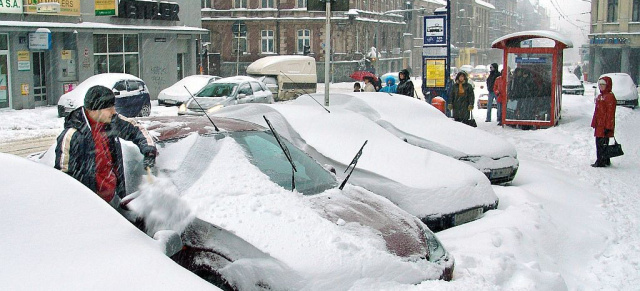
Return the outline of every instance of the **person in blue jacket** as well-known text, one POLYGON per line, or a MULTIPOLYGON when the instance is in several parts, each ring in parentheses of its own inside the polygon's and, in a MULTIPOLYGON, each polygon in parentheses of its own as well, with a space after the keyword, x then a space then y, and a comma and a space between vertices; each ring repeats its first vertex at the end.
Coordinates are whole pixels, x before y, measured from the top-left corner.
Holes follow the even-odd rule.
POLYGON ((381 89, 380 92, 395 93, 397 93, 397 86, 395 83, 395 79, 393 76, 389 76, 385 81, 386 82, 386 86, 381 89))

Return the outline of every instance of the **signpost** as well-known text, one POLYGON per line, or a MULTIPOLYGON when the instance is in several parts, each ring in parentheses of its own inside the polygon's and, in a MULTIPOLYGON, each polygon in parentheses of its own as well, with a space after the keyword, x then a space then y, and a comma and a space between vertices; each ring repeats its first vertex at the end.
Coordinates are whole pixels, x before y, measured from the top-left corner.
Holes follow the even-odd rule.
POLYGON ((450 33, 449 28, 450 24, 449 17, 449 3, 448 1, 446 11, 441 10, 432 15, 423 17, 423 63, 423 92, 425 95, 425 100, 430 103, 432 98, 438 96, 443 96, 446 92, 447 83, 449 82, 450 68, 450 33))

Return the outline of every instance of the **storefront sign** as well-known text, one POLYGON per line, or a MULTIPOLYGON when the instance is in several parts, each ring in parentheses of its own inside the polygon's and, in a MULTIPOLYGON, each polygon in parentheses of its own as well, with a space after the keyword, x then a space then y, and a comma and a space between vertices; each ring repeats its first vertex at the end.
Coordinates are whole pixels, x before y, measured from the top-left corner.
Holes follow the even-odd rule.
POLYGON ((118 17, 123 18, 141 19, 162 20, 179 21, 178 12, 179 14, 179 5, 175 3, 135 0, 120 0, 118 7, 118 17))
POLYGON ((595 37, 590 39, 590 44, 629 44, 631 43, 629 38, 621 37, 595 37))
POLYGON ((0 102, 6 102, 8 94, 7 93, 8 86, 7 79, 7 75, 5 74, 0 74, 0 102))
POLYGON ((29 95, 29 84, 27 83, 22 83, 21 86, 21 95, 29 95))
POLYGON ((118 14, 117 8, 118 8, 117 4, 117 0, 95 0, 95 15, 98 16, 114 16, 118 14))
POLYGON ((30 61, 30 52, 28 51, 18 51, 17 53, 18 67, 18 71, 29 71, 31 62, 30 61))
POLYGON ((0 0, 0 13, 7 13, 22 14, 23 12, 22 0, 0 0))
POLYGON ((47 50, 51 49, 51 33, 49 32, 31 32, 33 33, 29 33, 29 49, 32 50, 47 50))
MULTIPOLYGON (((80 2, 82 1, 76 0, 21 0, 24 1, 25 13, 30 14, 30 13, 34 14, 41 13, 53 15, 74 16, 80 16, 80 2), (57 3, 60 5, 52 5, 46 3, 57 3), (58 9, 55 7, 59 7, 59 11, 55 11, 58 9)), ((7 1, 5 0, 0 0, 1 1, 7 1)))

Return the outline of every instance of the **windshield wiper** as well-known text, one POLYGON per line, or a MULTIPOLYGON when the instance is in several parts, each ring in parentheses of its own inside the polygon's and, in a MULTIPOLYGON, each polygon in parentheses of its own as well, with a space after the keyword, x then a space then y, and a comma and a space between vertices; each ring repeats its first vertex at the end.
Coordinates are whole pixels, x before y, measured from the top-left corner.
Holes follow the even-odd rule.
POLYGON ((328 109, 314 98, 303 88, 302 88, 293 80, 286 74, 284 72, 280 71, 280 73, 291 81, 298 89, 302 90, 305 94, 309 95, 312 100, 313 100, 319 105, 326 111, 329 113, 331 113, 328 109))
MULTIPOLYGON (((190 94, 192 100, 193 99, 195 101, 198 106, 203 112, 212 124, 213 125, 216 132, 218 132, 220 131, 204 109, 199 103, 192 93, 188 90, 186 86, 183 86, 188 93, 190 94)), ((186 107, 186 104, 185 105, 186 107)))
POLYGON ((363 150, 365 146, 368 142, 368 140, 366 140, 351 162, 347 167, 344 172, 345 174, 351 167, 351 170, 345 179, 340 186, 339 189, 342 190, 346 184, 357 165, 358 161, 362 154, 363 150))
POLYGON ((295 189, 295 172, 297 172, 297 169, 292 159, 292 157, 286 145, 282 140, 282 139, 270 122, 263 114, 263 117, 270 129, 272 133, 279 145, 292 167, 292 191, 296 190, 295 189))

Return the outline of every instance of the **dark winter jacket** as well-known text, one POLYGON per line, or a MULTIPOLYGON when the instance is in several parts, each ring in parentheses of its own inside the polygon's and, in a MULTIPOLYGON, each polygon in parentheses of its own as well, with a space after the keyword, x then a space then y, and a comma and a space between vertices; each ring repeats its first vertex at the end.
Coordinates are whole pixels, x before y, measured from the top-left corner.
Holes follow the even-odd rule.
POLYGON ((408 70, 406 69, 402 69, 399 73, 405 74, 404 75, 405 79, 400 79, 399 83, 397 86, 397 94, 400 94, 412 97, 414 97, 414 88, 413 84, 410 79, 410 75, 408 70))
POLYGON ((455 83, 451 87, 449 94, 449 104, 452 105, 453 112, 452 116, 456 121, 460 121, 469 119, 470 115, 469 107, 473 107, 474 101, 475 99, 474 90, 471 84, 469 84, 466 73, 461 72, 456 75, 455 83), (465 81, 461 84, 465 94, 459 94, 459 88, 460 84, 458 80, 461 75, 465 76, 465 81))
POLYGON ((501 75, 499 71, 497 70, 498 68, 497 63, 496 65, 495 63, 490 66, 494 69, 491 70, 489 75, 487 79, 486 80, 487 88, 490 93, 495 93, 493 87, 494 89, 495 79, 501 75))
POLYGON ((608 77, 600 78, 606 82, 606 88, 600 92, 602 93, 596 97, 595 105, 595 109, 591 124, 591 127, 595 129, 594 134, 595 137, 614 137, 615 123, 616 101, 615 95, 611 92, 612 86, 612 80, 608 77))
MULTIPOLYGON (((55 163, 54 167, 70 175, 93 191, 97 193, 96 176, 96 164, 95 145, 84 107, 80 107, 69 114, 65 119, 64 129, 57 139, 55 163)), ((117 183, 115 194, 121 198, 126 195, 122 150, 118 138, 131 141, 139 147, 141 153, 145 155, 156 152, 154 141, 144 128, 140 127, 135 120, 116 114, 113 118, 111 123, 105 127, 107 134, 109 149, 112 155, 117 176, 117 183)))

